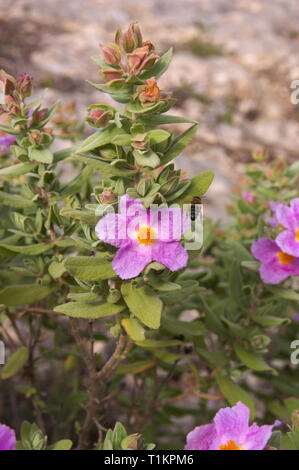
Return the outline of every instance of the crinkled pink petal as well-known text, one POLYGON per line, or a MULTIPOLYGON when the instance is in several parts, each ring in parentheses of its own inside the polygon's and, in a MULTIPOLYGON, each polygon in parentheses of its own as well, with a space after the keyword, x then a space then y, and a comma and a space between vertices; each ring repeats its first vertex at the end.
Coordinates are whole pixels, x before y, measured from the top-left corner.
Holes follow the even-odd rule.
POLYGON ((299 257, 299 239, 297 242, 296 237, 296 232, 294 231, 286 230, 282 232, 277 236, 275 241, 282 251, 290 255, 297 257, 299 257))
POLYGON ((15 432, 7 426, 2 424, 0 424, 0 450, 13 450, 15 449, 16 439, 15 432))
POLYGON ((290 203, 291 209, 297 222, 298 222, 298 229, 299 227, 299 198, 294 198, 290 203))
POLYGON ((157 237, 159 240, 168 242, 171 241, 178 241, 182 238, 183 234, 191 228, 191 224, 190 219, 179 207, 175 207, 169 208, 163 207, 156 210, 150 210, 150 225, 155 229, 157 233, 157 237))
POLYGON ((260 261, 263 262, 270 262, 277 258, 277 254, 280 250, 274 240, 272 240, 265 238, 260 238, 258 241, 253 243, 251 247, 251 251, 254 257, 260 261))
POLYGON ((259 270, 262 281, 266 284, 278 284, 282 282, 289 277, 292 273, 289 267, 285 265, 279 264, 278 261, 276 262, 266 263, 261 265, 259 270))
POLYGON ((99 239, 106 243, 110 244, 116 247, 121 247, 127 243, 127 229, 126 231, 127 224, 126 220, 121 214, 108 213, 100 219, 95 228, 96 233, 99 239))
POLYGON ((278 426, 281 424, 278 420, 272 425, 264 425, 260 427, 255 423, 254 423, 249 427, 248 432, 242 444, 243 450, 263 450, 270 438, 272 433, 273 427, 278 426))
POLYGON ((183 450, 215 450, 219 449, 220 443, 219 439, 217 435, 216 428, 214 424, 209 424, 196 427, 188 434, 186 439, 187 443, 183 450))
POLYGON ((280 224, 284 227, 289 230, 294 230, 296 225, 295 217, 293 212, 292 209, 282 204, 276 208, 276 216, 279 223, 280 224))
POLYGON ((114 258, 112 262, 112 266, 117 275, 122 279, 129 279, 138 276, 145 266, 152 261, 151 251, 149 247, 145 245, 141 245, 137 242, 130 241, 124 246, 119 249, 114 258))
POLYGON ((187 266, 188 260, 188 254, 184 247, 177 241, 170 242, 168 243, 160 241, 156 241, 152 246, 152 256, 154 260, 165 265, 169 269, 172 271, 176 271, 181 269, 187 266))
POLYGON ((241 402, 239 402, 231 408, 230 407, 224 408, 219 410, 215 416, 214 421, 219 438, 222 445, 224 445, 230 440, 236 443, 236 445, 241 445, 245 437, 248 430, 249 424, 249 419, 250 411, 248 407, 241 402))

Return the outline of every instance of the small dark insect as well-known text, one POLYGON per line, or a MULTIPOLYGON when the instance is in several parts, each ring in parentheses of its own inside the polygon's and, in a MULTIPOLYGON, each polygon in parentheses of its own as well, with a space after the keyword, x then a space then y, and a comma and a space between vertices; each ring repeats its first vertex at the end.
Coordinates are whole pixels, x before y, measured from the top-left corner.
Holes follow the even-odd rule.
POLYGON ((198 215, 198 210, 197 206, 201 205, 202 203, 202 199, 198 196, 194 196, 190 204, 191 204, 190 211, 190 215, 191 221, 195 221, 198 215))

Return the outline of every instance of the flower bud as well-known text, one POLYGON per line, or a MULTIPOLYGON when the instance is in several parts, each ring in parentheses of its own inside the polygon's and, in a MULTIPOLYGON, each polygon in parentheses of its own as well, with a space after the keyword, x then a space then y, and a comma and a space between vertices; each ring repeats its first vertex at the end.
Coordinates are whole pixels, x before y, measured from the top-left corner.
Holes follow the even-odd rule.
POLYGON ((36 145, 40 145, 42 141, 42 135, 40 131, 37 130, 33 130, 29 135, 29 139, 31 143, 36 145))
POLYGON ((21 73, 17 81, 17 89, 21 96, 23 98, 31 96, 33 92, 33 87, 32 85, 33 77, 27 73, 21 73))
POLYGON ((3 94, 6 95, 11 95, 15 89, 15 81, 14 77, 13 77, 8 74, 2 69, 1 71, 0 69, 0 81, 2 85, 3 94))
POLYGON ((104 80, 108 82, 111 81, 122 79, 123 75, 123 71, 122 70, 118 70, 111 68, 105 67, 100 70, 100 74, 104 79, 104 80))
POLYGON ((116 196, 115 195, 111 190, 107 189, 106 189, 100 194, 99 198, 101 203, 104 204, 111 203, 115 201, 116 200, 116 196))
MULTIPOLYGON (((122 38, 122 46, 125 52, 131 52, 136 48, 142 46, 142 37, 138 22, 133 22, 135 23, 131 23, 128 29, 124 34, 122 38)), ((116 39, 120 40, 120 36, 118 32, 118 38, 116 39)))
POLYGON ((120 62, 122 53, 120 47, 116 44, 107 43, 109 44, 106 46, 100 44, 101 49, 102 47, 103 54, 103 58, 106 63, 110 65, 116 65, 120 62))
POLYGON ((155 79, 156 78, 150 78, 150 79, 146 81, 146 85, 139 87, 139 92, 138 97, 141 102, 144 106, 150 105, 158 101, 160 96, 160 91, 155 79))
POLYGON ((140 150, 145 150, 148 148, 149 144, 149 139, 146 133, 144 134, 138 134, 133 137, 132 142, 132 146, 137 149, 140 150))
POLYGON ((125 450, 139 450, 142 448, 143 444, 143 438, 141 434, 136 433, 134 434, 128 435, 127 437, 122 440, 121 445, 122 449, 125 450))
POLYGON ((88 114, 86 118, 86 121, 91 125, 98 128, 101 127, 105 127, 108 121, 108 120, 112 119, 114 114, 112 108, 108 106, 102 105, 93 105, 88 108, 88 114))

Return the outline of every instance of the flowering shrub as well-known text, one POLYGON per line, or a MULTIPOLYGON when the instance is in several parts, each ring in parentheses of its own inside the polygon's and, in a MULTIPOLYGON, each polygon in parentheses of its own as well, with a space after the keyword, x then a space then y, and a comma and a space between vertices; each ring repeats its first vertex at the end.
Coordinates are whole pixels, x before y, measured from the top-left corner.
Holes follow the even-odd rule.
MULTIPOLYGON (((167 70, 172 54, 171 49, 160 56, 151 41, 144 41, 137 23, 132 23, 126 32, 117 31, 114 44, 101 45, 101 55, 93 58, 104 82, 89 84, 110 97, 109 104, 90 104, 86 117, 87 124, 95 128, 83 141, 83 127, 77 118, 72 104, 55 103, 49 108, 42 107, 42 98, 31 101, 33 78, 25 73, 17 79, 1 71, 3 95, 1 130, 3 152, 0 179, 1 220, 0 225, 0 315, 1 337, 7 346, 7 360, 1 371, 1 390, 15 407, 18 442, 6 426, 0 427, 0 447, 4 449, 51 449, 90 448, 112 450, 165 448, 183 449, 187 433, 187 449, 264 449, 267 444, 276 448, 299 448, 297 411, 299 407, 296 363, 291 362, 291 345, 298 337, 296 277, 298 273, 298 163, 288 167, 282 160, 271 162, 261 153, 256 154, 241 188, 236 189, 229 211, 231 219, 226 227, 205 218, 202 231, 202 198, 213 181, 213 172, 207 171, 188 179, 172 162, 190 142, 198 127, 197 122, 167 113, 175 102, 170 93, 160 89, 158 79, 167 70), (55 138, 72 141, 72 146, 55 152, 55 138), (60 175, 66 161, 71 162, 72 170, 67 183, 60 175), (187 125, 182 133, 172 133, 171 125, 187 125), (284 424, 271 435, 276 417, 284 424), (262 423, 249 426, 249 414, 262 423), (37 423, 20 422, 29 416, 37 423)), ((13 405, 7 405, 2 420, 10 424, 13 405)))

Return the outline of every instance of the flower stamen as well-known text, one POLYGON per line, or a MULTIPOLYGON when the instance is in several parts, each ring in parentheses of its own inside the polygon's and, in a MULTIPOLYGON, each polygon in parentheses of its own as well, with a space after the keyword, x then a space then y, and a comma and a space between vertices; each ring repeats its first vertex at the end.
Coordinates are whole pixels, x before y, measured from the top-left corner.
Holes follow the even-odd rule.
POLYGON ((138 242, 143 245, 149 245, 155 242, 156 240, 156 230, 146 225, 144 225, 140 227, 136 234, 138 242))
POLYGON ((283 264, 289 264, 293 261, 294 257, 294 256, 288 254, 281 251, 279 251, 278 254, 278 258, 280 263, 283 264))
POLYGON ((243 449, 234 442, 235 441, 230 440, 225 443, 227 444, 220 445, 219 450, 241 450, 243 449))

